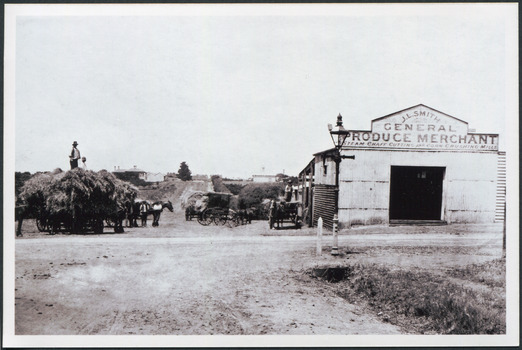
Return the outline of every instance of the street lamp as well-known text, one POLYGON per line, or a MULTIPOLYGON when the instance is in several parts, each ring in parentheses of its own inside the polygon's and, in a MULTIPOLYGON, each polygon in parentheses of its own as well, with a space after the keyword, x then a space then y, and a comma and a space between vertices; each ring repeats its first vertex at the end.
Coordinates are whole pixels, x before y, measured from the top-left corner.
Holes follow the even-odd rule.
POLYGON ((342 117, 340 113, 337 117, 337 121, 335 129, 331 124, 328 124, 328 129, 333 142, 335 147, 335 153, 333 158, 335 163, 335 200, 333 224, 333 238, 332 255, 338 255, 338 217, 339 189, 339 180, 340 164, 342 159, 355 159, 355 156, 342 156, 341 151, 346 139, 351 133, 343 127, 342 117))

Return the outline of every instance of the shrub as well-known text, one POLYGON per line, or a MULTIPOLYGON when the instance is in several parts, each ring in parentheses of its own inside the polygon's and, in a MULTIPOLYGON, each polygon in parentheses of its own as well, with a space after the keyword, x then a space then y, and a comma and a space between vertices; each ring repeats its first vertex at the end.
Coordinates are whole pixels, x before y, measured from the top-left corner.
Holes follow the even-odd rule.
POLYGON ((238 184, 227 184, 226 186, 231 193, 238 196, 241 191, 245 186, 246 185, 238 184))
POLYGON ((342 297, 350 298, 351 293, 362 296, 381 311, 413 318, 423 318, 423 323, 428 330, 443 334, 502 334, 506 333, 505 308, 505 298, 497 296, 493 291, 472 290, 451 282, 440 276, 424 272, 414 271, 393 271, 378 265, 359 265, 353 265, 353 270, 349 280, 349 289, 341 292, 342 297))
POLYGON ((238 203, 239 209, 255 208, 255 214, 256 219, 266 219, 267 215, 266 201, 272 199, 277 199, 284 191, 284 183, 260 183, 258 184, 249 184, 243 187, 239 194, 238 203))
POLYGON ((130 183, 135 186, 146 186, 149 184, 145 180, 141 179, 137 173, 127 172, 116 172, 112 174, 119 179, 126 182, 130 183))

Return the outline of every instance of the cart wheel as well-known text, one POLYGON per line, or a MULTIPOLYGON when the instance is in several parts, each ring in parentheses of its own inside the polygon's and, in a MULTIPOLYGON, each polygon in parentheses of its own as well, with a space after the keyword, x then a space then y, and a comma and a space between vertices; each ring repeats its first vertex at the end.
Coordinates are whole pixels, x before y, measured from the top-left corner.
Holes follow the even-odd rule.
POLYGON ((227 215, 221 213, 219 214, 214 216, 214 220, 213 220, 216 225, 222 226, 226 224, 228 220, 227 215))
POLYGON ((206 210, 201 213, 200 214, 197 219, 198 223, 199 223, 204 226, 208 226, 213 220, 210 212, 206 210))
POLYGON ((231 227, 236 227, 240 225, 240 220, 238 216, 236 215, 229 215, 227 218, 226 222, 227 226, 233 228, 231 227))

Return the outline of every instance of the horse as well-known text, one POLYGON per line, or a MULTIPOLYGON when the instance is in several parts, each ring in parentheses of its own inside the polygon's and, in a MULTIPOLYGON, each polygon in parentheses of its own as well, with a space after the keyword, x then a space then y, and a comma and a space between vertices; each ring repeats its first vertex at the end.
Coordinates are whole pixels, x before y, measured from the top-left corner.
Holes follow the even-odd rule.
MULTIPOLYGON (((112 223, 114 223, 114 232, 117 233, 122 233, 124 232, 123 221, 128 218, 128 206, 126 206, 122 208, 118 208, 118 210, 109 215, 109 218, 112 223)), ((103 225, 102 227, 102 232, 97 231, 99 230, 98 225, 96 225, 95 232, 96 233, 102 233, 103 231, 103 225)))
POLYGON ((173 212, 173 206, 171 201, 163 202, 159 201, 155 201, 152 205, 151 211, 153 215, 153 222, 152 226, 155 227, 159 226, 159 221, 161 213, 165 207, 166 208, 171 212, 173 212))
POLYGON ((29 219, 36 219, 37 227, 39 231, 50 231, 47 222, 47 216, 44 212, 44 210, 34 205, 30 205, 26 202, 17 200, 15 206, 15 220, 17 223, 16 232, 16 236, 23 237, 22 229, 22 225, 24 220, 29 219))
MULTIPOLYGON (((146 200, 137 200, 128 207, 127 215, 128 227, 139 227, 138 223, 138 219, 142 218, 141 219, 141 227, 146 227, 147 223, 148 215, 154 215, 154 210, 152 210, 152 205, 146 200), (145 205, 145 211, 142 211, 142 205, 145 205)), ((157 203, 162 203, 160 202, 154 202, 157 203)))
POLYGON ((241 224, 249 224, 251 223, 253 218, 254 218, 254 209, 250 208, 246 209, 239 209, 237 213, 239 218, 241 222, 241 224))
POLYGON ((185 210, 185 220, 187 221, 191 221, 193 217, 197 217, 200 213, 200 212, 196 210, 196 208, 192 205, 190 206, 188 206, 185 210))
POLYGON ((16 236, 23 237, 22 228, 23 221, 26 219, 34 218, 38 229, 41 233, 45 231, 52 235, 56 234, 61 230, 62 226, 66 229, 70 231, 72 226, 72 218, 68 216, 62 211, 51 213, 46 212, 43 208, 37 209, 33 206, 19 202, 15 207, 15 220, 17 223, 16 232, 16 236))
POLYGON ((277 201, 273 200, 270 202, 269 217, 269 223, 270 229, 274 229, 274 224, 276 224, 278 229, 282 227, 284 221, 293 223, 296 229, 300 229, 302 224, 302 208, 299 202, 293 202, 277 201))
POLYGON ((147 216, 149 213, 150 205, 147 201, 143 200, 136 200, 128 206, 127 211, 127 227, 138 227, 138 219, 141 218, 142 223, 142 227, 146 226, 147 216), (140 208, 142 203, 145 203, 147 207, 147 213, 141 213, 140 208))
POLYGON ((22 224, 24 219, 27 215, 28 207, 28 205, 18 205, 16 206, 15 207, 15 221, 17 221, 16 236, 22 237, 23 236, 22 231, 22 224))

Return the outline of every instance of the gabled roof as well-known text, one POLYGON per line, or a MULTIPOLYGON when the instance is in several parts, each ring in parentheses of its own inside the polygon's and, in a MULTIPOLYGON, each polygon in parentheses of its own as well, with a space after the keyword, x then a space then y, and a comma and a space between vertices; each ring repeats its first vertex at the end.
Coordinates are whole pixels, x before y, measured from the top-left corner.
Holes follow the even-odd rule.
POLYGON ((129 172, 136 173, 146 173, 146 171, 138 168, 132 168, 128 169, 117 169, 112 172, 114 172, 119 173, 129 172))
POLYGON ((323 154, 328 156, 329 155, 334 155, 336 152, 336 148, 332 148, 330 149, 329 149, 313 154, 313 156, 323 155, 323 154))
POLYGON ((427 109, 443 115, 462 123, 468 124, 468 123, 460 119, 454 117, 443 112, 442 112, 430 107, 423 104, 419 104, 414 106, 398 111, 376 119, 373 119, 372 122, 379 121, 389 117, 409 111, 419 107, 423 107, 427 109))

